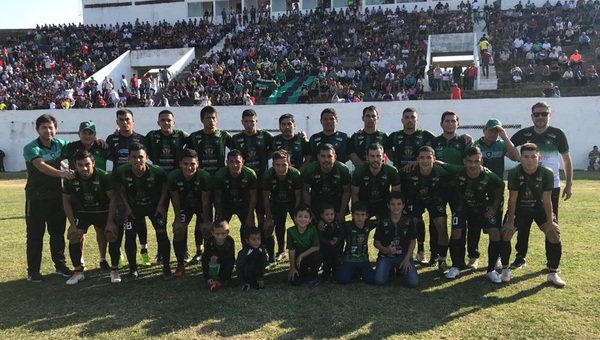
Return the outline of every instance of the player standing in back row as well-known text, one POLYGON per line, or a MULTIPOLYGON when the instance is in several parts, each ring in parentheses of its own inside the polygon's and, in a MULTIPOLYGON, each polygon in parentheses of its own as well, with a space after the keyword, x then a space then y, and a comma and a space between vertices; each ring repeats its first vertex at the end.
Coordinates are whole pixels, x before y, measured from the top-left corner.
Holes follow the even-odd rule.
MULTIPOLYGON (((552 170, 554 177, 554 183, 551 197, 552 201, 552 207, 554 215, 558 222, 558 211, 560 192, 559 164, 561 158, 562 160, 566 182, 562 197, 566 200, 570 198, 572 194, 573 168, 567 139, 562 129, 547 125, 552 115, 550 105, 544 102, 538 102, 532 106, 532 110, 531 119, 535 125, 518 131, 511 139, 515 146, 523 145, 526 143, 535 143, 539 149, 539 160, 541 164, 548 167, 552 170)), ((526 265, 526 258, 528 247, 530 228, 524 225, 517 234, 517 242, 515 248, 517 252, 517 256, 511 267, 517 269, 526 265)))

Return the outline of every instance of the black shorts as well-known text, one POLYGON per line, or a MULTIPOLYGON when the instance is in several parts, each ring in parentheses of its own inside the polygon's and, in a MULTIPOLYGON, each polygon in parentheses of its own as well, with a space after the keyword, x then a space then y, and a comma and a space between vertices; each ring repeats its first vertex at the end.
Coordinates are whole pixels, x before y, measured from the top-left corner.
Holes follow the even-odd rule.
MULTIPOLYGON (((534 220, 539 227, 547 222, 546 214, 543 208, 517 208, 515 212, 515 219, 514 224, 515 228, 519 229, 521 227, 530 227, 534 220)), ((553 222, 557 223, 556 217, 553 213, 553 222)))
POLYGON ((87 231, 91 225, 103 229, 105 228, 108 220, 108 212, 77 212, 74 217, 75 217, 76 228, 82 230, 87 231))
POLYGON ((159 231, 162 230, 166 230, 166 222, 165 217, 160 215, 157 216, 153 213, 157 210, 155 206, 153 207, 137 207, 133 208, 133 214, 136 218, 128 217, 124 224, 124 228, 126 232, 132 230, 136 232, 142 228, 146 228, 146 216, 149 218, 155 230, 159 231))
POLYGON ((470 211, 455 213, 452 214, 451 225, 452 223, 452 230, 460 229, 462 230, 469 224, 474 224, 478 225, 483 229, 496 228, 500 228, 500 220, 498 220, 497 215, 490 218, 485 218, 485 210, 483 211, 470 211))
POLYGON ((185 225, 187 226, 190 222, 194 215, 196 215, 196 226, 198 226, 205 221, 203 217, 200 209, 191 207, 187 207, 182 209, 179 214, 179 221, 185 225))
POLYGON ((407 204, 406 207, 406 212, 409 217, 418 218, 422 218, 426 208, 428 212, 431 219, 442 217, 446 218, 445 206, 438 202, 429 202, 429 203, 417 201, 416 202, 407 204))

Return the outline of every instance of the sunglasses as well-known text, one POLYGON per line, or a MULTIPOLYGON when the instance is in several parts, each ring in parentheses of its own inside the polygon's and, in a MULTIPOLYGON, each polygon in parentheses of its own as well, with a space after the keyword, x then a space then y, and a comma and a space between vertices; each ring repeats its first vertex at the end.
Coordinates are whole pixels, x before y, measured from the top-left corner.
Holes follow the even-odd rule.
POLYGON ((540 114, 542 117, 546 117, 551 113, 547 111, 544 112, 534 112, 533 115, 535 117, 540 117, 540 114))

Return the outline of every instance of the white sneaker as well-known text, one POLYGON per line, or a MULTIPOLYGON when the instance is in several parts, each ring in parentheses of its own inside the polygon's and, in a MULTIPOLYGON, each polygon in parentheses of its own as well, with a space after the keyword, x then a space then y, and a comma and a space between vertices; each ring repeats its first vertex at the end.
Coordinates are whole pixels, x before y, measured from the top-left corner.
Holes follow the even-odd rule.
POLYGON ((502 263, 500 257, 499 257, 496 262, 494 269, 498 272, 501 272, 503 268, 502 263))
POLYGON ((417 262, 422 264, 427 263, 428 263, 428 261, 425 255, 424 251, 420 251, 422 252, 418 252, 417 257, 417 262))
POLYGON ((505 283, 506 283, 510 282, 511 276, 511 270, 507 268, 506 269, 502 269, 501 281, 505 283))
POLYGON ((499 277, 498 273, 494 270, 489 272, 485 275, 490 279, 491 282, 498 284, 502 283, 502 279, 499 277))
POLYGON ((71 276, 66 282, 67 285, 74 285, 85 279, 84 273, 82 272, 74 272, 71 276))
POLYGON ((566 282, 562 279, 559 277, 558 273, 554 272, 547 274, 547 281, 552 283, 556 286, 560 288, 564 287, 566 284, 566 282))
POLYGON ((110 277, 111 283, 115 284, 116 283, 121 283, 121 278, 118 270, 111 270, 110 275, 110 277))
POLYGON ((460 273, 460 269, 456 267, 451 267, 449 271, 445 274, 445 277, 449 279, 455 279, 460 273))
POLYGON ((468 268, 477 269, 478 267, 478 259, 476 258, 471 258, 468 263, 467 266, 468 268))

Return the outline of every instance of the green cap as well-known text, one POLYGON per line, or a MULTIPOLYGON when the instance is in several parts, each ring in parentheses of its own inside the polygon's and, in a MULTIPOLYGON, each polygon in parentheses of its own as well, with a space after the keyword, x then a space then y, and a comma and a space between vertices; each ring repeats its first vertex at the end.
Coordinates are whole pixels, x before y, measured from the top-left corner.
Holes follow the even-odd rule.
POLYGON ((96 133, 96 129, 95 124, 91 121, 85 121, 87 122, 82 122, 79 127, 79 132, 81 132, 85 130, 89 130, 93 132, 94 134, 96 133))
POLYGON ((488 121, 485 126, 485 127, 487 130, 491 130, 497 127, 502 127, 502 123, 497 119, 494 118, 489 120, 488 121))

